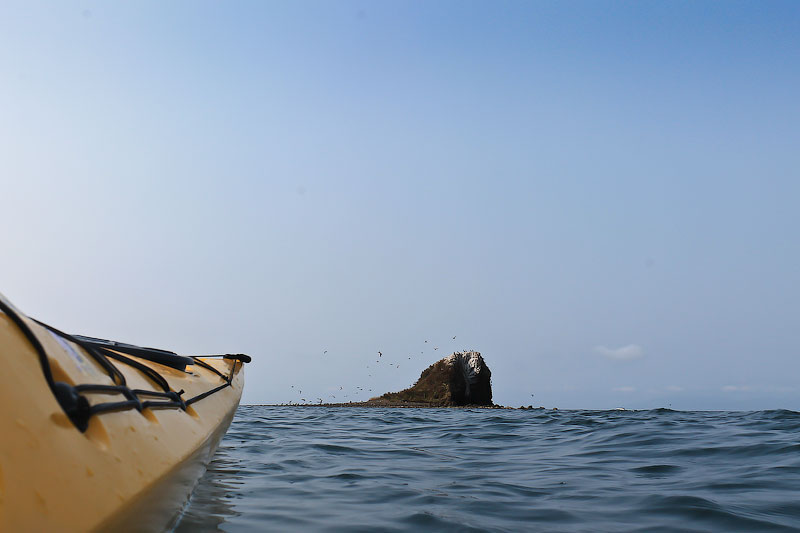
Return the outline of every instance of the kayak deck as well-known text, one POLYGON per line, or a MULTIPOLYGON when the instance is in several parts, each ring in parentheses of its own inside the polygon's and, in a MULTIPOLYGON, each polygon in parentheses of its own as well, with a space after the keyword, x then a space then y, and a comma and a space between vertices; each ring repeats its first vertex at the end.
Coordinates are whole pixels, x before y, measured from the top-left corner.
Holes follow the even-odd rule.
POLYGON ((0 531, 72 531, 105 530, 152 531, 167 528, 185 502, 228 427, 239 403, 243 385, 242 358, 193 358, 182 370, 111 346, 104 348, 107 360, 113 360, 113 373, 91 353, 92 347, 79 338, 66 336, 25 316, 3 301, 11 312, 0 312, 0 362, 5 367, 0 374, 0 433, 0 531), (53 380, 80 395, 81 413, 91 412, 84 420, 65 409, 49 386, 31 333, 40 344, 53 380), (128 364, 112 358, 112 354, 129 360, 128 364), (28 335, 18 324, 20 319, 29 330, 28 335))

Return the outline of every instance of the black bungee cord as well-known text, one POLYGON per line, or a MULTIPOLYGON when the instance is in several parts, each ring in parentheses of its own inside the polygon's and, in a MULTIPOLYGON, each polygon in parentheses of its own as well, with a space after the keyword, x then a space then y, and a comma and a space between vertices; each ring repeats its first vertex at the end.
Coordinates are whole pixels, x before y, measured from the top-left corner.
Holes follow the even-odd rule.
POLYGON ((171 408, 186 410, 188 406, 230 386, 238 364, 250 363, 251 357, 244 354, 232 354, 184 357, 172 352, 65 333, 37 320, 31 319, 55 335, 79 346, 102 367, 112 380, 113 385, 90 384, 73 385, 54 380, 47 353, 36 335, 15 309, 0 298, 0 311, 6 314, 24 335, 37 353, 44 378, 59 404, 76 428, 83 432, 88 428, 89 418, 99 414, 134 409, 140 412, 144 409, 171 408), (183 398, 183 390, 173 391, 166 380, 158 371, 123 354, 124 353, 183 371, 188 364, 195 364, 215 373, 224 381, 222 385, 188 399, 183 398), (109 358, 125 364, 139 371, 163 391, 155 391, 129 388, 124 375, 109 358), (122 394, 126 400, 91 404, 82 393, 122 394), (199 358, 220 357, 234 361, 228 376, 199 358), (143 400, 139 397, 156 398, 143 400))

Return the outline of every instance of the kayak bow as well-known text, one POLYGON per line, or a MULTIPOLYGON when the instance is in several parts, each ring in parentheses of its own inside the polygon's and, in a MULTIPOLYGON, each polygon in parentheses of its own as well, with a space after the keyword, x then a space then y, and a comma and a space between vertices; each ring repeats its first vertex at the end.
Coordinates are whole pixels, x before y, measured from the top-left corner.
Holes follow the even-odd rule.
POLYGON ((25 316, 0 295, 0 398, 0 518, 0 531, 160 531, 173 524, 228 428, 239 403, 244 382, 242 366, 251 359, 243 354, 185 357, 172 352, 65 333, 25 316))

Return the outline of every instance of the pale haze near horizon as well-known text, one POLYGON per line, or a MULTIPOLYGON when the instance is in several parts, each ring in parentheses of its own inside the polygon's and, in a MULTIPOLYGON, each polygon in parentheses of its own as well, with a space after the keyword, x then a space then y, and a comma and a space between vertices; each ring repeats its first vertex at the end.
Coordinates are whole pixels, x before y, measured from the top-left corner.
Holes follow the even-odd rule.
POLYGON ((245 403, 355 400, 411 385, 427 365, 458 348, 479 349, 492 370, 495 403, 567 408, 800 409, 799 273, 800 7, 795 3, 566 3, 140 2, 127 4, 11 2, 0 5, 0 174, 2 181, 0 291, 23 311, 66 331, 194 353, 247 352, 255 359, 246 371, 245 403))

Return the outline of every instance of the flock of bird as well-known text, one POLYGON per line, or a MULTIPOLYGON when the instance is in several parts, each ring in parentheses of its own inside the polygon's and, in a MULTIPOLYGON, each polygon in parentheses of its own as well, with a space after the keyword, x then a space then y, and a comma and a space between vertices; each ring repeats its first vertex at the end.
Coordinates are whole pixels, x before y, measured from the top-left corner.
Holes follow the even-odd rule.
MULTIPOLYGON (((334 401, 326 402, 321 397, 317 397, 315 402, 312 402, 306 398, 302 397, 303 393, 298 386, 290 385, 290 389, 295 389, 295 393, 304 404, 309 403, 323 404, 324 403, 336 403, 337 398, 335 394, 330 394, 328 399, 334 401)), ((364 392, 373 392, 372 388, 355 387, 355 391, 350 391, 357 395, 364 392)), ((341 391, 340 398, 349 398, 351 394, 345 394, 345 390, 343 386, 339 386, 339 391, 341 391)), ((393 367, 399 370, 400 366, 399 363, 393 362, 386 362, 384 366, 393 367)), ((377 350, 378 358, 374 362, 380 364, 383 360, 383 351, 377 350)), ((369 370, 368 376, 372 377, 370 364, 365 367, 369 370)), ((439 346, 433 346, 434 351, 438 351, 439 346)), ((322 351, 323 356, 327 354, 328 349, 322 351)), ((424 340, 424 344, 429 344, 429 340, 424 340)), ((457 336, 453 336, 451 340, 455 340, 457 336)), ((424 350, 419 353, 424 356, 424 350)), ((408 360, 413 359, 409 355, 408 360)), ((337 403, 347 403, 342 401, 337 403)), ((288 402, 291 404, 294 402, 288 402)))

